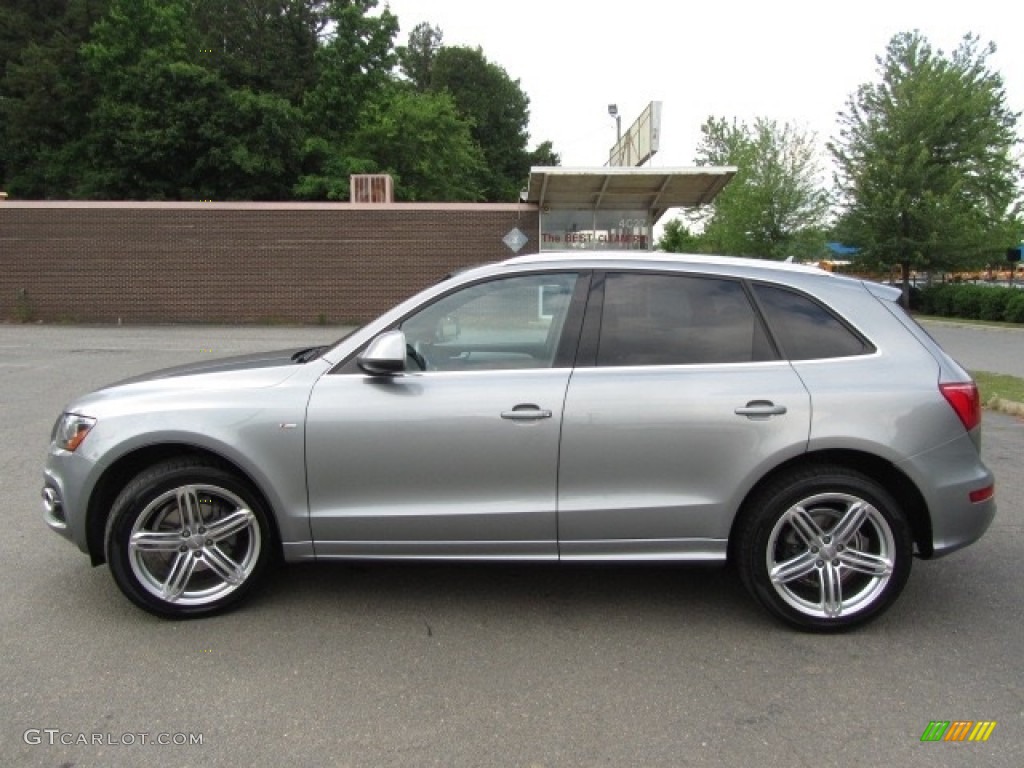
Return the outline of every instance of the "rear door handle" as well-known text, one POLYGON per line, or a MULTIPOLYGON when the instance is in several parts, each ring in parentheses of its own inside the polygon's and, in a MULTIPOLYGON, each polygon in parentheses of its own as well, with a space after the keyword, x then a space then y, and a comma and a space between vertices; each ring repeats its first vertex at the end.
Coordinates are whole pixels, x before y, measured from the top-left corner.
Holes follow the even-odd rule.
POLYGON ((772 416, 787 414, 787 408, 781 405, 777 405, 770 401, 766 400, 755 400, 749 402, 743 407, 737 407, 734 412, 738 415, 745 416, 751 419, 766 419, 772 416))
POLYGON ((512 410, 504 411, 500 414, 502 419, 517 421, 531 421, 551 418, 553 414, 551 410, 541 409, 536 405, 532 404, 521 404, 515 406, 512 410))

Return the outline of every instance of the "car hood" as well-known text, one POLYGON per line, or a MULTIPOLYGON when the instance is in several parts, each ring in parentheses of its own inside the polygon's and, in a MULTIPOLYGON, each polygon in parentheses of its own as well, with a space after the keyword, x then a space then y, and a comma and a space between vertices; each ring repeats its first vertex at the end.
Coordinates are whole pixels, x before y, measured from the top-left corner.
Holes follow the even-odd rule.
POLYGON ((166 403, 168 398, 184 397, 190 400, 209 397, 216 392, 237 392, 241 390, 267 388, 278 386, 299 372, 308 371, 313 375, 313 380, 330 367, 327 361, 319 358, 304 364, 296 361, 295 356, 306 348, 294 349, 199 361, 147 373, 110 384, 79 397, 65 407, 65 411, 99 415, 111 407, 118 409, 129 401, 137 403, 154 400, 166 403))
MULTIPOLYGON (((197 361, 154 371, 132 377, 111 384, 103 389, 148 382, 206 374, 254 371, 261 369, 285 368, 276 375, 271 374, 270 378, 279 380, 284 378, 291 373, 291 369, 302 364, 295 361, 295 356, 307 348, 290 349, 197 361)), ((231 377, 240 381, 245 377, 231 377)), ((267 378, 261 375, 260 379, 267 378)))
POLYGON ((205 360, 155 371, 120 381, 80 396, 65 405, 64 412, 82 414, 103 421, 113 418, 135 418, 210 410, 219 410, 235 419, 240 411, 255 412, 266 408, 291 410, 300 415, 308 396, 309 387, 332 366, 326 359, 318 358, 302 364, 304 348, 205 360))

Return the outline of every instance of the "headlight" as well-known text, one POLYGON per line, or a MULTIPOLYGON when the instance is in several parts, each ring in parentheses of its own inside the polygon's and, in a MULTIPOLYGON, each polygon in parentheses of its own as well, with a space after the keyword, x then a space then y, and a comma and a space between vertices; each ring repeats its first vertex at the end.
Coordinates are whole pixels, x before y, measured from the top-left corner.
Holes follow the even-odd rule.
POLYGON ((96 419, 73 413, 65 413, 58 419, 53 431, 53 439, 60 448, 73 453, 85 438, 96 423, 96 419))

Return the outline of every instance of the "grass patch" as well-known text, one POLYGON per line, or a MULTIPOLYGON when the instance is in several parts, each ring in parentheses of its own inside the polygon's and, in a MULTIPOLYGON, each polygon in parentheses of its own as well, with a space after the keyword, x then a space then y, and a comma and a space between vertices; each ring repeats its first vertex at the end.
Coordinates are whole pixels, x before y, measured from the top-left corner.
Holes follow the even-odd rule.
POLYGON ((989 404, 996 400, 1002 400, 1020 403, 1024 403, 1024 379, 1009 375, 993 373, 984 371, 972 371, 971 373, 978 385, 983 403, 989 404))

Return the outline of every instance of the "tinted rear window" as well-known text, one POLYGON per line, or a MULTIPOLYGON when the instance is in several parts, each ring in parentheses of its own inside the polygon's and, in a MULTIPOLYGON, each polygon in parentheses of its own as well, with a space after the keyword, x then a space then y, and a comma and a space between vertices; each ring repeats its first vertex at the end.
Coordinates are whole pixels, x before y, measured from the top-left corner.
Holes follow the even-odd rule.
POLYGON ((597 364, 604 366, 671 365, 742 363, 773 358, 773 352, 748 298, 739 282, 724 279, 658 274, 609 274, 606 283, 597 364))
POLYGON ((756 283, 753 287, 770 327, 781 347, 783 355, 791 360, 809 360, 862 355, 874 351, 873 347, 852 330, 832 312, 817 302, 797 292, 775 286, 756 283))

